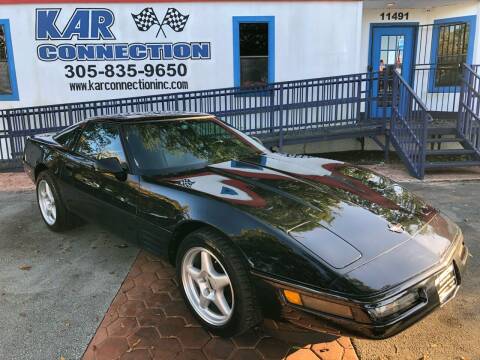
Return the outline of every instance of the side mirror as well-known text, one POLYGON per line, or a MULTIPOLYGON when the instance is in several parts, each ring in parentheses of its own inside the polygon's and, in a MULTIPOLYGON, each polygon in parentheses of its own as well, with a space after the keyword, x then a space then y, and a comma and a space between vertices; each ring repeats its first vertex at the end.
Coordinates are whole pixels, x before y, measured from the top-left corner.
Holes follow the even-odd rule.
POLYGON ((95 163, 95 169, 97 172, 104 173, 108 173, 117 176, 124 174, 125 172, 119 161, 116 157, 109 157, 111 158, 107 158, 96 160, 95 163))

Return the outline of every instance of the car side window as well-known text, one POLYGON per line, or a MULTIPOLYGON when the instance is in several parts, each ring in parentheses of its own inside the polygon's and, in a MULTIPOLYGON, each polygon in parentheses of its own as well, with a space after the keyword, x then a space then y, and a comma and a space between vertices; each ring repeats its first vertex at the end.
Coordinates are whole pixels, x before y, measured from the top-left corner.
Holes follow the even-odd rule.
POLYGON ((115 157, 119 160, 122 165, 126 165, 127 163, 125 154, 121 140, 119 125, 108 123, 94 123, 88 123, 81 135, 77 143, 76 152, 81 155, 94 159, 99 159, 115 157))
POLYGON ((65 147, 65 148, 70 149, 72 148, 78 135, 81 130, 78 126, 74 126, 66 129, 59 133, 59 134, 54 136, 54 138, 57 142, 65 147))

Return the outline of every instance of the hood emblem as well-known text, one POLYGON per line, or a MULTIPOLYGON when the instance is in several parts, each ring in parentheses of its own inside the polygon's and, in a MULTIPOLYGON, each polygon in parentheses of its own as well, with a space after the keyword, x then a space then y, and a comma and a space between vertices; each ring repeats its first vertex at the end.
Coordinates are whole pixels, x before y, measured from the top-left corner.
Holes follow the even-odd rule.
POLYGON ((404 231, 403 227, 400 223, 396 224, 393 224, 389 223, 388 227, 390 231, 398 233, 402 233, 404 231))

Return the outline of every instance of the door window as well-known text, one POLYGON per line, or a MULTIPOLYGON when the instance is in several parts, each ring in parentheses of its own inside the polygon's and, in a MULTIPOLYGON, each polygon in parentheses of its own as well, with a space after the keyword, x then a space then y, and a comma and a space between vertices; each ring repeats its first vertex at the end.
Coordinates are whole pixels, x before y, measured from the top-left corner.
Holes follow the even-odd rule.
POLYGON ((386 67, 390 67, 392 69, 397 69, 401 73, 403 62, 404 42, 406 38, 402 35, 381 35, 380 62, 380 66, 379 71, 383 71, 386 67))
POLYGON ((393 90, 393 71, 397 70, 400 74, 402 73, 405 37, 402 35, 382 35, 380 38, 380 55, 379 68, 380 80, 378 83, 378 94, 381 99, 379 102, 379 106, 387 107, 391 106, 391 98, 393 90))
POLYGON ((97 123, 93 122, 88 124, 82 133, 77 144, 76 152, 86 157, 93 159, 99 159, 115 157, 119 160, 122 165, 127 165, 126 157, 121 140, 119 125, 108 123, 97 123))
POLYGON ((57 142, 65 147, 65 148, 70 149, 73 147, 76 139, 81 130, 81 129, 78 125, 74 125, 63 130, 56 135, 55 134, 54 138, 57 142))

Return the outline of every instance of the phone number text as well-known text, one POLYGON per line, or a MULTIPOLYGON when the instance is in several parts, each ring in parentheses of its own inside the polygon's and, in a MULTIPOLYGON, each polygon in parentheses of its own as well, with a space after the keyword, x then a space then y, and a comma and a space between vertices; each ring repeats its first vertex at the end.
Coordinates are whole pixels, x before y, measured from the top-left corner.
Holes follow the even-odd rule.
POLYGON ((142 75, 148 77, 172 77, 179 76, 183 77, 187 75, 187 66, 183 63, 171 63, 167 64, 161 63, 159 64, 147 64, 143 65, 131 64, 126 65, 124 64, 108 64, 100 66, 95 64, 89 65, 67 65, 64 67, 65 71, 65 77, 70 78, 95 78, 98 76, 104 76, 108 78, 119 77, 119 78, 128 77, 132 78, 142 75))

